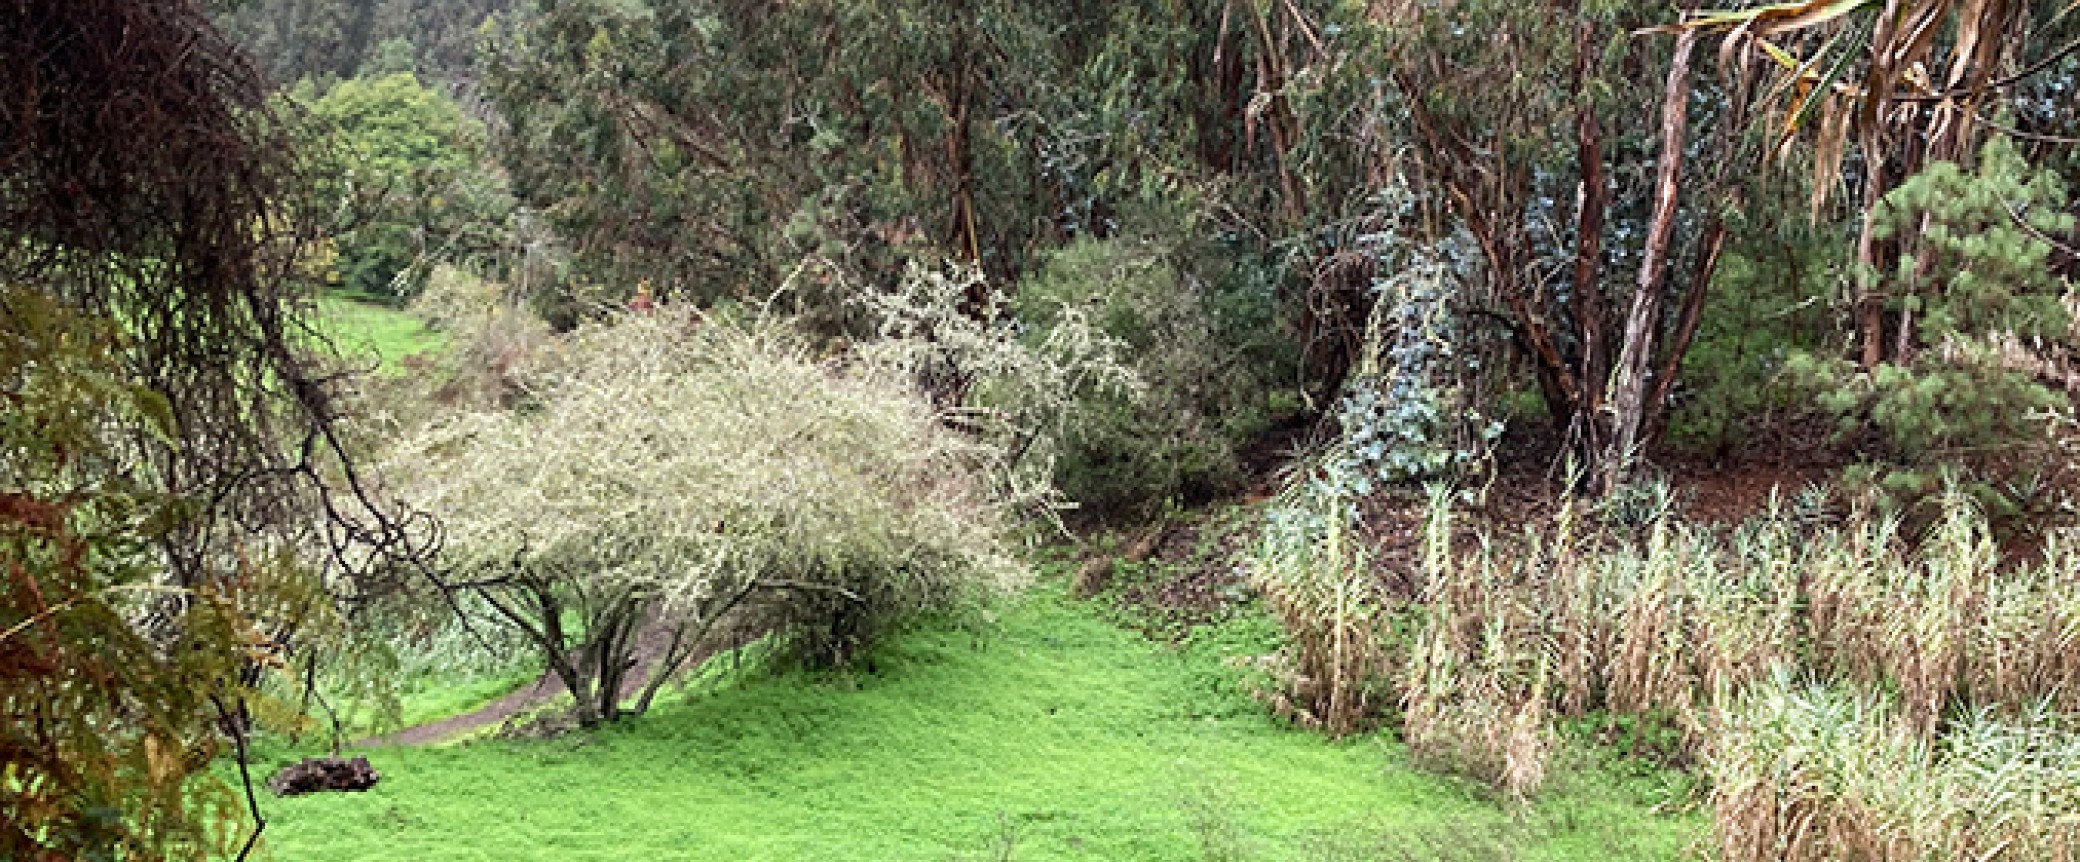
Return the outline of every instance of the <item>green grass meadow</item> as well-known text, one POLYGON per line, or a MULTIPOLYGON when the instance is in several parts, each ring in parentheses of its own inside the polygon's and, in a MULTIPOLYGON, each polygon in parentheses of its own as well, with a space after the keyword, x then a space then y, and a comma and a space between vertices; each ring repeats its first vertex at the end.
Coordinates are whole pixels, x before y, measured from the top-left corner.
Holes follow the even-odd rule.
POLYGON ((1651 812, 1655 792, 1594 769, 1563 783, 1528 809, 1488 798, 1464 783, 1414 770, 1387 734, 1337 742, 1280 725, 1240 692, 1215 643, 1181 650, 1160 646, 1100 618, 1096 609, 1044 589, 1005 608, 991 624, 923 626, 886 644, 867 668, 847 674, 763 673, 716 674, 623 727, 538 741, 482 741, 443 747, 367 751, 384 778, 373 791, 275 800, 268 804, 267 846, 281 860, 909 860, 1679 859, 1702 833, 1702 817, 1651 812))
POLYGON ((385 372, 400 372, 404 358, 438 351, 447 344, 443 334, 429 328, 418 317, 396 308, 341 293, 325 293, 318 298, 314 329, 325 337, 331 339, 342 355, 352 358, 379 360, 385 372))

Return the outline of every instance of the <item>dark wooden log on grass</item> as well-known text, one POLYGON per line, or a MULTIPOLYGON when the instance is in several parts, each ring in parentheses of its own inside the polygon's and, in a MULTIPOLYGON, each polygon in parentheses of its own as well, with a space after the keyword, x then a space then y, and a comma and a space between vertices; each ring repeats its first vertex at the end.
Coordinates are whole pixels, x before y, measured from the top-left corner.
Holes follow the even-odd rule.
POLYGON ((363 755, 349 759, 336 757, 308 758, 280 769, 266 784, 278 796, 289 796, 328 791, 364 791, 375 785, 381 776, 363 755))

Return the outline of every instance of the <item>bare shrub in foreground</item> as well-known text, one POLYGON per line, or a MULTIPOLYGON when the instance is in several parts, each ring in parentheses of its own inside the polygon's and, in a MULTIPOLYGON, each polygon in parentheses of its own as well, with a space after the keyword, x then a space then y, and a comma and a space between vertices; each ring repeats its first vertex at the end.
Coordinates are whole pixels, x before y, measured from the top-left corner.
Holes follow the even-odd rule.
POLYGON ((401 444, 387 472, 408 482, 398 491, 442 519, 447 531, 443 564, 452 587, 476 591, 532 642, 577 698, 581 726, 619 717, 639 646, 656 654, 634 711, 639 713, 710 628, 731 613, 755 613, 798 636, 808 652, 826 661, 843 661, 900 614, 949 605, 1009 585, 1018 571, 1001 551, 999 508, 988 474, 1002 462, 1001 450, 949 430, 907 384, 863 365, 844 371, 816 362, 798 336, 779 326, 745 326, 668 309, 577 330, 514 374, 526 395, 515 409, 466 412, 438 422, 401 444))

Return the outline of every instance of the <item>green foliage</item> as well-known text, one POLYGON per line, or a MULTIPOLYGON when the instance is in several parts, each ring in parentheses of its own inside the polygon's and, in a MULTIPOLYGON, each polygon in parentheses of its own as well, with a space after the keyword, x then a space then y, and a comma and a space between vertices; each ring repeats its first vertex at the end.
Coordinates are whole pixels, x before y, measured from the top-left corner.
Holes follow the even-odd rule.
MULTIPOLYGON (((1007 139, 995 120, 1019 104, 1026 63, 1045 63, 1049 51, 1028 24, 1042 7, 991 0, 912 0, 879 6, 823 0, 782 6, 693 0, 630 3, 584 0, 551 5, 509 25, 492 56, 488 92, 511 125, 501 154, 522 200, 544 211, 571 245, 578 275, 628 292, 646 278, 660 295, 707 303, 723 298, 755 302, 805 257, 833 260, 846 275, 879 286, 894 284, 910 261, 936 253, 983 266, 997 279, 1018 272, 1042 214, 1031 208, 1026 149, 1007 139)), ((837 313, 842 301, 798 291, 785 298, 810 316, 837 313)))
POLYGON ((1273 723, 1231 684, 1226 650, 1172 651, 1100 620, 1091 608, 1044 587, 1031 597, 994 607, 998 621, 979 630, 933 624, 902 633, 870 654, 872 673, 730 672, 726 656, 685 696, 662 700, 646 720, 580 738, 375 751, 384 781, 366 794, 320 794, 283 802, 272 814, 267 838, 280 858, 562 859, 583 852, 630 859, 904 860, 1001 859, 1201 860, 1205 849, 1239 849, 1247 860, 1399 859, 1417 846, 1384 841, 1398 835, 1436 836, 1435 857, 1452 859, 1442 835, 1528 860, 1604 860, 1613 846, 1636 847, 1643 858, 1674 858, 1703 832, 1702 818, 1676 809, 1656 811, 1603 789, 1600 773, 1524 812, 1484 801, 1461 785, 1410 769, 1396 744, 1372 736, 1335 743, 1273 723), (1379 837, 1378 855, 1359 855, 1353 843, 1379 837), (1520 816, 1541 824, 1530 830, 1511 826, 1520 816))
POLYGON ((1396 182, 1374 200, 1373 207, 1385 214, 1379 228, 1358 238, 1361 249, 1376 262, 1370 289, 1370 318, 1334 411, 1343 437, 1336 452, 1352 461, 1342 472, 1352 482, 1348 492, 1364 498, 1380 486, 1465 477, 1475 471, 1504 426, 1483 416, 1477 344, 1453 303, 1476 281, 1479 268, 1464 233, 1425 243, 1417 238, 1409 217, 1416 205, 1405 183, 1396 182))
POLYGON ((1800 214, 1787 211, 1800 202, 1751 200, 1713 281, 1696 340, 1683 363, 1681 384, 1673 395, 1666 439, 1672 444, 1715 455, 1737 455, 1746 444, 1776 445, 1784 441, 1771 432, 1792 430, 1810 418, 1811 399, 1802 398, 1793 376, 1784 373, 1787 363, 1811 361, 1794 357, 1839 349, 1834 310, 1822 299, 1830 295, 1851 251, 1825 226, 1814 226, 1800 214))
MULTIPOLYGON (((160 394, 133 383, 120 364, 115 328, 65 308, 41 293, 8 286, 0 289, 0 405, 0 568, 6 587, 0 606, 0 854, 12 859, 206 859, 232 842, 244 822, 231 788, 206 768, 218 751, 217 709, 240 693, 234 683, 254 630, 240 608, 241 593, 211 588, 188 592, 166 583, 155 548, 191 510, 192 501, 158 491, 133 468, 127 433, 164 439, 174 433, 170 409, 160 394), (151 607, 172 607, 173 637, 160 641, 132 623, 134 615, 151 607)), ((257 564, 235 580, 260 595, 276 578, 257 564)))
POLYGON ((2074 217, 2064 212, 2065 190, 2054 172, 2032 170, 2003 138, 1988 142, 1973 171, 1948 162, 1934 164, 1890 193, 1873 215, 1880 235, 1910 245, 1917 253, 1902 256, 1901 271, 1889 276, 1894 309, 1920 349, 1910 360, 1861 371, 1847 363, 1794 354, 1786 372, 1798 388, 1818 393, 1818 405, 1840 418, 1844 432, 1875 430, 1890 455, 1911 461, 1956 448, 2042 443, 2047 418, 2069 411, 2068 397, 2053 384, 2064 379, 2064 355, 2070 348, 2071 315, 2064 304, 2069 287, 2048 264, 2053 249, 2045 236, 2072 230, 2074 217))
POLYGON ((373 77, 350 78, 320 90, 306 79, 289 96, 306 107, 331 137, 317 147, 327 158, 312 192, 318 199, 317 211, 332 216, 339 282, 350 291, 401 300, 415 292, 434 263, 452 261, 499 248, 510 203, 500 178, 483 167, 483 130, 449 98, 422 83, 415 74, 405 71, 373 77))
POLYGON ((295 718, 255 689, 291 648, 322 649, 336 620, 331 589, 364 595, 381 587, 361 563, 396 549, 395 522, 340 487, 343 437, 331 400, 337 391, 298 341, 298 295, 285 270, 298 251, 276 216, 296 175, 288 138, 250 66, 210 25, 201 3, 83 0, 10 6, 0 27, 0 51, 11 58, 0 103, 34 108, 11 112, 0 205, 0 592, 0 858, 21 859, 222 859, 254 816, 209 764, 226 746, 240 755, 255 723, 295 718), (330 549, 324 578, 312 564, 330 549))
POLYGON ((1020 284, 1015 300, 1019 322, 1031 328, 1026 339, 1042 343, 1072 313, 1112 339, 1115 353, 1141 384, 1132 396, 1102 389, 1080 399, 1073 424, 1055 466, 1056 483, 1068 498, 1099 513, 1115 513, 1173 500, 1204 500, 1234 487, 1241 477, 1237 449, 1269 424, 1270 391, 1259 341, 1264 309, 1247 307, 1248 298, 1218 295, 1219 285, 1180 265, 1177 249, 1122 238, 1102 241, 1081 240, 1049 255, 1036 274, 1020 284))
POLYGON ((396 74, 418 72, 414 46, 410 39, 402 37, 391 37, 379 43, 357 71, 357 77, 368 78, 381 78, 396 74))
POLYGON ((211 4, 221 8, 217 21, 273 80, 287 82, 310 78, 340 79, 375 71, 385 72, 413 70, 445 82, 465 82, 475 78, 478 31, 491 16, 517 13, 529 5, 521 0, 443 0, 437 3, 420 0, 228 0, 211 4))
POLYGON ((2066 286, 2049 264, 2054 247, 2045 238, 2071 232, 2076 217, 2064 211, 2068 196, 2061 178, 2051 170, 2033 168, 2009 139, 1997 135, 1987 142, 1971 171, 1953 162, 1937 162, 1888 193, 1872 215, 1879 239, 1897 239, 1918 250, 1920 258, 1902 257, 1899 272, 1891 275, 1898 310, 1918 322, 1917 336, 1924 345, 1940 346, 1949 338, 2008 333, 2027 340, 2065 337, 2071 317, 2060 300, 2066 286))

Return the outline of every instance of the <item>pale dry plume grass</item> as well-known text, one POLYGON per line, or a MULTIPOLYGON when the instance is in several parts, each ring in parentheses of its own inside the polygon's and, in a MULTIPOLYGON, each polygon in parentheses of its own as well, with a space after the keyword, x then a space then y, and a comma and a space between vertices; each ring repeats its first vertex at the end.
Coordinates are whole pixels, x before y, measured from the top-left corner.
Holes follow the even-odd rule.
POLYGON ((2039 707, 2009 719, 1986 709, 1959 716, 1936 742, 1924 737, 1914 718, 1889 699, 1841 685, 1801 682, 1779 673, 1722 714, 1707 761, 1715 828, 1723 858, 1731 862, 1854 860, 1861 862, 1920 862, 1946 860, 2070 862, 2080 850, 2080 741, 2066 719, 2039 707))
POLYGON ((1293 647, 1273 669, 1282 679, 1282 691, 1262 693, 1264 698, 1282 715, 1337 737, 1363 729, 1377 708, 1374 681, 1384 676, 1386 656, 1379 632, 1386 614, 1384 599, 1371 573, 1366 539, 1359 533, 1351 498, 1324 487, 1303 483, 1283 495, 1252 561, 1250 577, 1289 632, 1293 647))
MULTIPOLYGON (((1704 764, 1723 855, 1729 859, 1867 859, 1871 860, 2072 859, 2080 820, 2080 742, 2070 724, 2080 707, 2080 533, 2054 531, 2033 563, 2006 558, 1968 498, 1952 494, 1935 526, 1919 538, 1902 535, 1900 521, 1856 512, 1835 516, 1817 495, 1779 505, 1753 522, 1717 532, 1661 513, 1634 530, 1601 529, 1575 503, 1564 504, 1551 528, 1453 545, 1449 498, 1435 496, 1424 540, 1420 596, 1403 609, 1388 601, 1374 619, 1401 621, 1402 638, 1378 624, 1367 632, 1381 652, 1371 665, 1394 679, 1407 743, 1418 758, 1481 778, 1515 797, 1537 792, 1557 742, 1551 726, 1563 717, 1618 716, 1673 725, 1683 760, 1704 764)), ((1302 641, 1328 633, 1320 617, 1288 630, 1302 641)), ((1283 618, 1301 605, 1275 597, 1283 618)))

